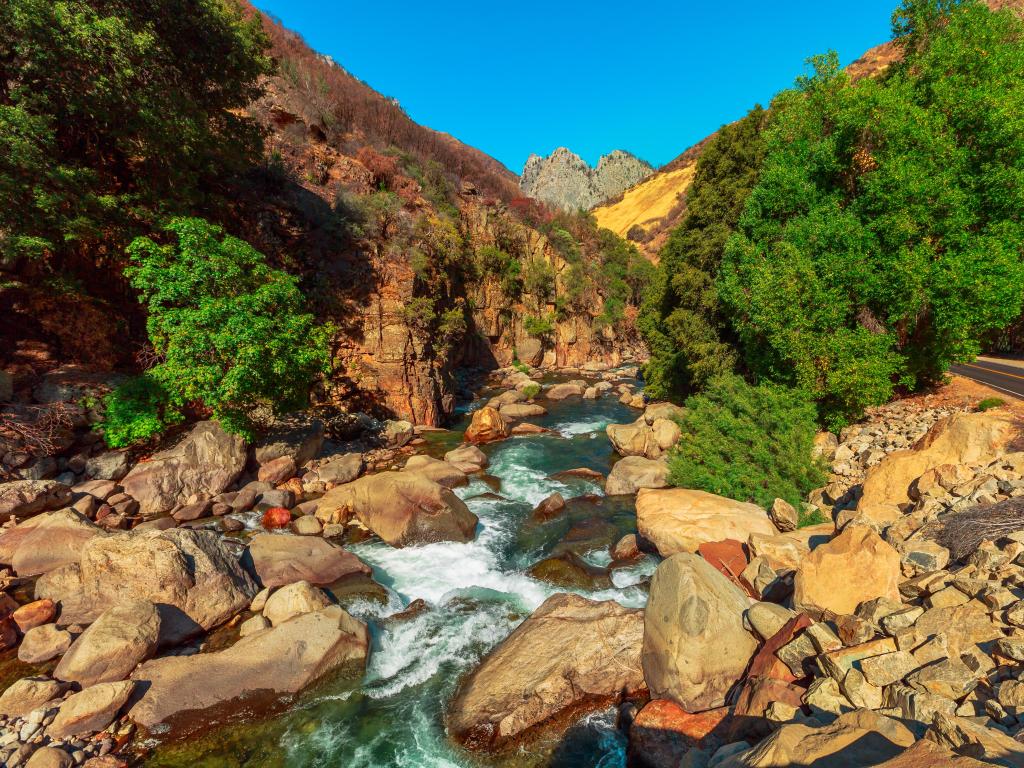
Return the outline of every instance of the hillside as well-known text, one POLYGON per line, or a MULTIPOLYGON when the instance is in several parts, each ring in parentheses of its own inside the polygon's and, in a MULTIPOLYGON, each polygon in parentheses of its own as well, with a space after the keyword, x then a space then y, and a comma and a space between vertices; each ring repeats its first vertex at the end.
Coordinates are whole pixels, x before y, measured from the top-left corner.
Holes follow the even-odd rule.
POLYGON ((563 147, 560 147, 547 157, 531 155, 526 162, 520 183, 524 193, 544 203, 569 212, 589 209, 620 194, 655 171, 648 163, 623 150, 616 150, 600 158, 597 166, 592 168, 576 154, 563 147))

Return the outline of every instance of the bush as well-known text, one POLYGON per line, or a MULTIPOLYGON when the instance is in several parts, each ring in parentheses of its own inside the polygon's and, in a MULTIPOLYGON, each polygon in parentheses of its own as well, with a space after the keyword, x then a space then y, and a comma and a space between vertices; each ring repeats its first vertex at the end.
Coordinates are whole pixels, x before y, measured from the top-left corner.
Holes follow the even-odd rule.
POLYGON ((169 404, 170 397, 159 382, 151 376, 145 374, 124 383, 104 398, 105 416, 100 428, 108 447, 121 448, 147 439, 161 433, 169 426, 182 420, 182 414, 169 404))
POLYGON ((524 318, 523 323, 524 331, 529 335, 537 338, 541 338, 551 334, 555 329, 553 316, 547 315, 542 317, 538 317, 528 316, 524 318))
POLYGON ((547 300, 555 290, 555 274, 553 268, 543 259, 535 258, 528 261, 522 271, 523 279, 523 289, 529 294, 543 301, 547 300))
POLYGON ((532 400, 540 393, 541 389, 540 384, 529 384, 522 388, 521 392, 526 400, 532 400))
POLYGON ((530 366, 522 362, 517 358, 512 361, 512 367, 517 371, 528 374, 530 371, 530 366))
POLYGON ((998 397, 990 397, 984 399, 978 403, 977 407, 978 411, 983 412, 995 408, 1001 407, 1005 405, 1006 401, 998 397))
MULTIPOLYGON (((315 325, 313 316, 304 312, 304 299, 293 276, 268 266, 265 257, 244 241, 225 235, 221 229, 198 218, 173 219, 166 229, 177 237, 177 244, 160 245, 145 237, 136 239, 128 249, 131 264, 124 272, 148 309, 147 332, 161 362, 146 374, 162 388, 167 406, 176 409, 195 402, 203 404, 227 429, 245 434, 250 432, 249 412, 258 405, 269 405, 276 413, 305 405, 313 378, 329 370, 328 342, 333 329, 315 325)), ((119 398, 125 408, 151 414, 155 389, 144 397, 119 398)))
POLYGON ((811 452, 816 429, 814 404, 801 392, 773 384, 751 386, 735 375, 727 375, 713 380, 702 394, 692 396, 687 400, 685 413, 679 420, 681 438, 669 457, 669 482, 674 486, 697 489, 766 507, 776 498, 782 498, 799 509, 807 493, 824 482, 825 474, 820 465, 813 461, 811 452))
POLYGON ((403 320, 414 332, 421 336, 426 337, 429 333, 437 318, 433 299, 429 297, 418 297, 410 300, 403 309, 403 320))

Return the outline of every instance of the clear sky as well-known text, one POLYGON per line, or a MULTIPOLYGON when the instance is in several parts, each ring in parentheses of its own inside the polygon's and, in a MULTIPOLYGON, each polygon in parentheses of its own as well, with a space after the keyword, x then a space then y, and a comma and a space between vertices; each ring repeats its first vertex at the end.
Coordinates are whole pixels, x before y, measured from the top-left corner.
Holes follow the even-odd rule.
POLYGON ((577 0, 457 0, 446 2, 399 0, 255 0, 256 5, 300 33, 313 48, 330 56, 381 93, 396 98, 415 121, 450 134, 490 154, 519 174, 530 153, 546 154, 565 145, 592 164, 611 149, 626 149, 656 165, 664 164, 719 127, 743 115, 755 103, 767 104, 774 93, 792 84, 807 57, 834 48, 845 65, 889 37, 889 17, 898 0, 794 0, 726 3, 691 0, 594 0, 590 3, 577 0))

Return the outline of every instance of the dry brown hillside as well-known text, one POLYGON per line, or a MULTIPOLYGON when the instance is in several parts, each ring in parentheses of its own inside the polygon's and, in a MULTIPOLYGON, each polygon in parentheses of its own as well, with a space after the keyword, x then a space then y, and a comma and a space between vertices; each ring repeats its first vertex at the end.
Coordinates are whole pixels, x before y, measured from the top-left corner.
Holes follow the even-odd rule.
MULTIPOLYGON (((681 222, 686 210, 685 198, 701 151, 715 134, 714 133, 661 168, 652 176, 628 190, 618 198, 596 208, 593 212, 599 225, 631 239, 649 256, 656 259, 670 232, 681 222)), ((899 59, 899 47, 890 41, 873 48, 848 66, 847 70, 854 79, 877 76, 899 59)), ((1008 8, 1024 15, 1024 0, 985 0, 995 10, 1008 8)))

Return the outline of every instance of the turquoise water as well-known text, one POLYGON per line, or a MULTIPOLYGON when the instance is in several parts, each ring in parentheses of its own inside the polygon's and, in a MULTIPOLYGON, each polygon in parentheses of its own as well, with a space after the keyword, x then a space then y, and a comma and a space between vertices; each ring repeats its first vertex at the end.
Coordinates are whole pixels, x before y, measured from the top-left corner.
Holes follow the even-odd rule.
MULTIPOLYGON (((581 479, 555 480, 550 475, 582 466, 608 473, 614 456, 603 429, 608 423, 634 420, 638 414, 609 395, 595 402, 572 398, 559 403, 542 401, 550 414, 530 421, 553 430, 551 434, 518 437, 483 447, 491 462, 486 472, 501 482, 495 499, 493 486, 478 478, 457 492, 481 519, 475 541, 466 544, 444 543, 396 550, 376 540, 350 546, 374 571, 374 578, 388 589, 387 605, 364 600, 348 606, 351 612, 369 623, 374 638, 367 672, 360 682, 331 684, 298 699, 284 713, 264 722, 225 728, 183 745, 163 747, 147 762, 166 765, 403 767, 534 766, 622 768, 625 764, 625 742, 614 726, 614 712, 598 712, 582 720, 560 743, 538 743, 529 750, 501 758, 473 756, 447 740, 442 715, 462 676, 549 596, 563 590, 524 575, 527 568, 555 549, 570 530, 577 532, 566 545, 596 566, 608 565, 607 544, 636 529, 632 498, 605 498, 598 485, 581 479), (529 519, 534 505, 557 490, 569 501, 565 514, 544 525, 529 519), (388 619, 416 600, 424 600, 429 607, 406 618, 388 619)), ((630 568, 611 571, 612 588, 580 592, 595 599, 613 599, 629 607, 646 604, 644 583, 656 564, 648 560, 630 568)), ((437 453, 458 440, 458 434, 430 435, 437 453)))

